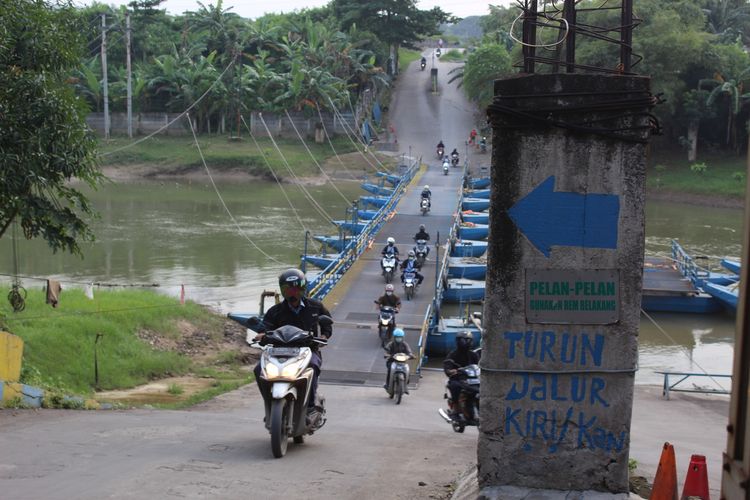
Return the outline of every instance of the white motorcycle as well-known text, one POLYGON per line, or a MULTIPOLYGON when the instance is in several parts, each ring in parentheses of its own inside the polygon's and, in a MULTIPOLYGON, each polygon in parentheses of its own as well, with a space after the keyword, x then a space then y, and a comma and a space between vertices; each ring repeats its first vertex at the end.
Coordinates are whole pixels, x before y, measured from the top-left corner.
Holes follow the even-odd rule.
POLYGON ((420 202, 420 209, 423 216, 427 214, 430 210, 430 203, 428 198, 424 197, 423 197, 420 202))
POLYGON ((446 162, 444 162, 442 166, 443 172, 443 174, 447 176, 449 173, 449 164, 446 162))
POLYGON ((409 300, 414 297, 417 285, 416 272, 406 271, 404 274, 404 279, 403 283, 405 295, 408 301, 409 300))
MULTIPOLYGON (((387 389, 390 398, 395 399, 395 404, 400 404, 403 395, 406 391, 408 386, 410 375, 410 371, 408 361, 411 357, 404 353, 397 353, 392 356, 393 361, 390 366, 389 381, 387 389)), ((385 357, 388 358, 387 354, 385 357)))
MULTIPOLYGON (((312 434, 326 423, 325 400, 318 391, 314 411, 307 412, 314 372, 311 364, 313 347, 326 345, 327 341, 314 336, 314 334, 290 325, 287 325, 266 333, 263 342, 267 346, 262 353, 260 363, 261 367, 259 385, 260 391, 265 403, 265 424, 271 435, 271 448, 275 458, 281 458, 286 453, 289 437, 297 444, 304 443, 304 436, 312 434)), ((317 323, 321 325, 329 325, 334 322, 329 316, 320 316, 317 323)))
POLYGON ((425 262, 427 257, 428 249, 426 240, 421 239, 416 241, 416 244, 413 248, 416 258, 416 264, 418 269, 421 269, 425 262))
POLYGON ((381 347, 384 347, 391 340, 393 331, 395 327, 395 314, 398 312, 396 308, 389 306, 381 306, 378 319, 378 332, 381 343, 381 347))
POLYGON ((394 254, 386 254, 381 261, 381 265, 386 284, 390 284, 393 280, 394 275, 397 264, 397 260, 394 254))

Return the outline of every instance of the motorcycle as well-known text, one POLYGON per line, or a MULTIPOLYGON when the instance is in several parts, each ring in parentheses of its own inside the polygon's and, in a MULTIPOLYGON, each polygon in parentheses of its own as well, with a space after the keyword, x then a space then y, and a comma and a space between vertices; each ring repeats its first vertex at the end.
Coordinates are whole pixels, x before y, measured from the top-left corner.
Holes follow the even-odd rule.
POLYGON ((421 213, 424 217, 430 210, 430 203, 428 198, 424 197, 425 198, 422 198, 420 202, 420 207, 421 213))
POLYGON ((449 173, 449 167, 447 163, 444 163, 442 167, 443 169, 443 174, 447 176, 449 173))
POLYGON ((421 61, 420 66, 422 71, 424 71, 426 66, 426 62, 425 61, 421 61))
POLYGON ((403 284, 405 293, 407 300, 412 300, 410 299, 414 297, 417 285, 416 275, 415 272, 408 271, 404 272, 404 277, 403 284))
POLYGON ((441 50, 442 49, 438 48, 436 50, 436 56, 439 57, 441 56, 441 50))
MULTIPOLYGON (((404 393, 406 393, 410 376, 410 371, 408 361, 411 357, 404 353, 397 353, 392 356, 393 361, 390 366, 389 381, 387 389, 390 398, 395 400, 395 404, 400 404, 404 393)), ((387 354, 385 357, 388 358, 387 354)))
POLYGON ((480 374, 481 371, 478 365, 472 364, 458 369, 458 376, 461 386, 459 401, 455 402, 450 398, 450 394, 447 381, 444 397, 447 401, 448 405, 448 412, 442 409, 438 409, 439 415, 450 424, 455 432, 460 433, 464 432, 466 426, 479 426, 480 374))
POLYGON ((413 249, 415 253, 416 259, 416 265, 419 270, 424 264, 426 260, 427 254, 427 244, 426 240, 421 239, 417 240, 416 244, 413 249))
POLYGON ((485 153, 487 152, 487 146, 486 141, 482 140, 479 144, 480 148, 480 152, 484 154, 485 153))
MULTIPOLYGON (((286 325, 265 334, 266 347, 261 356, 261 374, 259 385, 265 404, 265 424, 271 435, 271 448, 275 458, 282 458, 286 452, 289 438, 296 444, 303 444, 305 435, 311 435, 326 423, 325 400, 318 391, 313 412, 307 412, 314 372, 311 364, 313 347, 327 345, 326 339, 317 338, 314 334, 290 325, 286 325)), ((317 320, 320 325, 332 324, 333 320, 327 316, 320 316, 317 320)))
POLYGON ((439 146, 438 148, 437 146, 437 156, 439 160, 442 160, 444 156, 444 148, 439 146))
POLYGON ((394 254, 387 254, 381 259, 381 264, 383 275, 387 284, 391 283, 393 280, 394 274, 397 264, 397 260, 394 254))
POLYGON ((388 306, 381 306, 378 321, 378 332, 381 343, 381 347, 384 347, 391 340, 393 331, 395 326, 395 315, 398 311, 394 307, 388 306))
POLYGON ((457 154, 452 154, 451 157, 451 164, 453 167, 457 167, 459 163, 459 155, 457 154))

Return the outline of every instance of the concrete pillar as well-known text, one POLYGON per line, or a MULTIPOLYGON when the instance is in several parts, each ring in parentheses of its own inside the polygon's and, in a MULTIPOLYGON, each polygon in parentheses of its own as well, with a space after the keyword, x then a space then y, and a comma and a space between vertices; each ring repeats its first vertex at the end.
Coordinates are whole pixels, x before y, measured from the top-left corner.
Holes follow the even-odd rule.
MULTIPOLYGON (((644 247, 644 190, 646 150, 651 127, 647 113, 653 103, 648 77, 569 74, 537 74, 495 81, 495 100, 488 110, 493 127, 492 192, 482 360, 481 421, 478 448, 478 483, 487 498, 516 498, 524 488, 563 491, 596 491, 621 497, 628 490, 628 457, 634 374, 637 364, 637 346, 644 247), (589 133, 588 124, 600 133, 589 133)), ((554 492, 543 498, 558 498, 554 492)))

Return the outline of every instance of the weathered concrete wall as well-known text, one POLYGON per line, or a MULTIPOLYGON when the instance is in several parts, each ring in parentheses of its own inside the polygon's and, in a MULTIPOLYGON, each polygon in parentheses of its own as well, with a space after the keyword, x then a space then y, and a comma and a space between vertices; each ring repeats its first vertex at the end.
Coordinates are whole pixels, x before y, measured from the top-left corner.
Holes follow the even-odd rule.
POLYGON ((627 492, 629 434, 634 374, 637 362, 637 341, 644 245, 644 190, 646 143, 648 136, 649 79, 641 77, 567 74, 521 76, 495 82, 495 103, 489 110, 494 128, 490 231, 482 361, 481 425, 478 449, 478 479, 481 487, 514 486, 563 490, 593 490, 616 493, 627 492), (605 133, 601 136, 577 129, 588 122, 605 133), (573 127, 547 126, 555 122, 573 127))

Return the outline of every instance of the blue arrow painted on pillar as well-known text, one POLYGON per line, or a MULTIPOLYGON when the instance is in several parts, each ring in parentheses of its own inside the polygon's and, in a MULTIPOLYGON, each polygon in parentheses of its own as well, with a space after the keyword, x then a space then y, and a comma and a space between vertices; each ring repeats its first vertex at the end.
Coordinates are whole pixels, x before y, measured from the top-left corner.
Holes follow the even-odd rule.
POLYGON ((555 176, 550 176, 527 195, 516 203, 509 211, 510 217, 521 231, 540 252, 549 257, 552 246, 565 246, 589 248, 609 248, 613 249, 617 247, 619 212, 619 196, 603 194, 584 194, 569 192, 554 192, 555 176))

